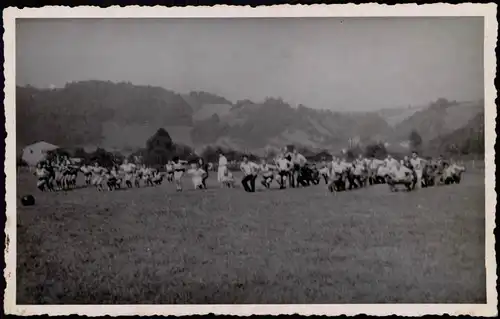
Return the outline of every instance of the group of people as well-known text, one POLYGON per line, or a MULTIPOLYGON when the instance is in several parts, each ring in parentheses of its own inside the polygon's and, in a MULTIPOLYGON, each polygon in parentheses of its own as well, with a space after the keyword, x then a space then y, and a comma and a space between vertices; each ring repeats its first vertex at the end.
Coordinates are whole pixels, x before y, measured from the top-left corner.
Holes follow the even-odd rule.
POLYGON ((126 160, 120 165, 114 165, 109 168, 101 166, 98 162, 94 162, 93 165, 81 164, 73 162, 66 156, 59 156, 49 160, 44 160, 38 163, 34 173, 37 178, 37 188, 43 191, 64 191, 76 188, 76 182, 79 174, 83 174, 86 186, 94 186, 98 191, 102 191, 106 188, 111 191, 121 188, 123 183, 128 187, 140 187, 142 181, 144 185, 149 186, 160 185, 163 179, 163 175, 158 170, 141 165, 130 163, 126 160))
MULTIPOLYGON (((280 189, 302 187, 319 184, 323 180, 329 191, 334 192, 356 189, 375 184, 388 184, 392 191, 397 191, 400 184, 409 190, 441 184, 459 183, 465 168, 455 163, 450 163, 441 157, 436 160, 424 160, 415 152, 399 161, 389 155, 383 160, 360 156, 351 163, 344 158, 335 157, 330 161, 323 160, 319 164, 311 163, 295 149, 290 152, 284 151, 270 161, 262 159, 260 164, 250 161, 248 156, 244 156, 239 167, 243 175, 241 183, 246 192, 256 192, 256 179, 261 176, 261 184, 267 189, 271 188, 273 182, 277 183, 280 189)), ((213 166, 199 157, 196 161, 188 162, 175 157, 165 165, 165 172, 126 160, 120 165, 116 165, 106 168, 95 162, 91 165, 74 163, 66 155, 41 162, 36 167, 37 187, 43 191, 69 190, 76 187, 77 176, 81 173, 85 176, 85 185, 94 187, 99 191, 107 190, 112 191, 123 187, 130 188, 144 186, 154 186, 161 185, 164 179, 175 184, 178 192, 183 191, 183 180, 185 175, 190 175, 194 189, 207 189, 207 180, 213 166)), ((217 179, 221 187, 235 188, 235 180, 228 166, 228 159, 220 151, 217 169, 217 179)))
MULTIPOLYGON (((283 152, 269 163, 264 158, 259 165, 249 160, 245 155, 240 165, 243 176, 241 183, 246 192, 255 192, 255 184, 259 174, 262 178, 261 183, 265 188, 269 188, 274 180, 278 183, 280 189, 291 187, 306 187, 312 184, 317 184, 323 179, 329 191, 334 192, 361 188, 368 185, 381 184, 388 184, 391 191, 399 191, 399 185, 404 186, 408 191, 440 184, 460 183, 462 174, 466 170, 463 166, 449 162, 440 157, 436 160, 424 160, 414 151, 410 157, 406 156, 399 161, 389 155, 383 160, 372 158, 365 158, 360 155, 356 160, 349 162, 344 158, 334 157, 330 163, 324 160, 319 165, 310 162, 302 155, 295 150, 291 152, 283 152)), ((227 162, 223 154, 219 154, 219 181, 223 181, 228 171, 227 162)))

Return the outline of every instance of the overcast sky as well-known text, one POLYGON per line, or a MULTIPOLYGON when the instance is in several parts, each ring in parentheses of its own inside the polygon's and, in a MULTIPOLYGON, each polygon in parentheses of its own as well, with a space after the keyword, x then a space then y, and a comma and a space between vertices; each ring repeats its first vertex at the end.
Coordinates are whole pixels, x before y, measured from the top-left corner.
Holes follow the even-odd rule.
POLYGON ((17 85, 31 84, 38 87, 63 86, 66 82, 92 79, 130 82, 164 87, 183 93, 195 90, 201 90, 221 95, 233 101, 240 99, 262 100, 267 96, 280 97, 293 105, 301 103, 310 107, 337 110, 368 110, 391 107, 426 104, 440 97, 458 100, 472 100, 483 98, 483 18, 383 18, 223 19, 63 19, 17 20, 16 41, 17 85))

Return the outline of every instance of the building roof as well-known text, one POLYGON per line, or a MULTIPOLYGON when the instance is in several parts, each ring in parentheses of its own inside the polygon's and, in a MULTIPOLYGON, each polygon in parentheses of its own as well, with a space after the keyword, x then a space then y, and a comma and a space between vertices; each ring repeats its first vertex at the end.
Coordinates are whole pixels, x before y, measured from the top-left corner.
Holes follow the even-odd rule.
POLYGON ((24 148, 34 148, 46 150, 54 150, 59 148, 60 147, 46 142, 44 141, 40 141, 33 144, 27 146, 24 148))

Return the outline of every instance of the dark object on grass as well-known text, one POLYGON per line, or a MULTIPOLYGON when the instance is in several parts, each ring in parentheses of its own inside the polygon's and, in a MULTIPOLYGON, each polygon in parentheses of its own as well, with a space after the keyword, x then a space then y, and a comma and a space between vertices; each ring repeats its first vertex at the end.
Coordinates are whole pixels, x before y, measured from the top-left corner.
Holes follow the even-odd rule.
POLYGON ((35 198, 31 195, 26 195, 21 198, 21 202, 23 206, 33 206, 35 203, 35 198))

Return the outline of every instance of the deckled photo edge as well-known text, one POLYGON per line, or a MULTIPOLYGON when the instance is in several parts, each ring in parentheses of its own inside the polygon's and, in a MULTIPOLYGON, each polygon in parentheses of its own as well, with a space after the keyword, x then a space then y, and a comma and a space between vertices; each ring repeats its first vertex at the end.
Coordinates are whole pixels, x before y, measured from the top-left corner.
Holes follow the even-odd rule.
POLYGON ((5 254, 6 266, 4 276, 7 283, 5 294, 4 308, 6 313, 21 315, 38 315, 42 314, 57 315, 76 313, 82 315, 96 316, 101 315, 138 315, 165 314, 182 315, 211 313, 240 315, 259 314, 288 314, 297 313, 306 315, 315 314, 337 315, 342 314, 353 315, 362 313, 378 315, 397 314, 411 316, 435 314, 495 316, 497 301, 496 280, 496 263, 494 247, 495 210, 496 202, 494 187, 495 170, 494 155, 496 109, 495 105, 496 89, 493 83, 495 77, 496 59, 494 52, 498 25, 495 14, 496 4, 469 4, 453 5, 445 4, 421 5, 414 12, 414 4, 387 6, 373 3, 364 5, 327 5, 293 6, 289 5, 260 8, 226 6, 178 8, 161 8, 161 13, 168 17, 191 17, 202 16, 221 17, 265 16, 269 17, 302 16, 440 16, 481 15, 485 17, 485 127, 485 141, 486 233, 487 305, 304 305, 234 305, 166 306, 158 305, 68 306, 21 306, 15 304, 16 226, 16 215, 15 120, 15 102, 13 93, 15 88, 15 18, 84 17, 113 18, 128 18, 158 16, 158 7, 151 8, 136 6, 122 8, 114 7, 103 9, 95 7, 80 7, 76 8, 62 7, 29 8, 25 9, 10 8, 4 9, 4 55, 5 97, 4 101, 6 121, 5 126, 7 131, 5 160, 7 217, 5 254), (331 11, 324 11, 325 7, 336 9, 331 11), (195 11, 192 15, 188 11, 195 11))

